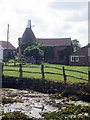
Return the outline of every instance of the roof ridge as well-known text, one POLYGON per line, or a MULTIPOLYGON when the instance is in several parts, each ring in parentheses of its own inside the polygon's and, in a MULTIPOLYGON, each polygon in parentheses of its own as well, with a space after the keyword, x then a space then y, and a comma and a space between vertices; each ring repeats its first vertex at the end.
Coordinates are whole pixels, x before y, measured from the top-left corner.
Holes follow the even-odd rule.
POLYGON ((44 40, 49 39, 53 39, 51 40, 58 39, 71 39, 71 37, 67 37, 69 38, 36 38, 39 39, 46 39, 44 40))

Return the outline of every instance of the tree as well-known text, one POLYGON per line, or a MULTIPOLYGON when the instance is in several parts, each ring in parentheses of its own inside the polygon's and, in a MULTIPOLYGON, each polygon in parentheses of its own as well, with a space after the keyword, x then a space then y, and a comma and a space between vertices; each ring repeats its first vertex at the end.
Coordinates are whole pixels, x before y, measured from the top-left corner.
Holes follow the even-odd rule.
POLYGON ((40 60, 43 58, 44 54, 43 50, 42 50, 37 46, 33 46, 35 45, 31 46, 28 46, 24 51, 24 56, 27 57, 32 57, 32 56, 37 60, 35 61, 40 60))
POLYGON ((48 58, 53 59, 54 55, 54 47, 56 46, 50 46, 42 45, 41 44, 40 49, 44 51, 44 59, 47 61, 48 58))
POLYGON ((31 40, 29 40, 29 41, 20 45, 21 49, 21 53, 23 54, 25 49, 29 46, 34 46, 32 45, 36 46, 38 45, 38 44, 37 40, 36 43, 34 40, 34 42, 31 40))
POLYGON ((74 50, 74 52, 80 49, 81 47, 81 45, 80 45, 78 40, 76 39, 72 40, 73 52, 74 50))

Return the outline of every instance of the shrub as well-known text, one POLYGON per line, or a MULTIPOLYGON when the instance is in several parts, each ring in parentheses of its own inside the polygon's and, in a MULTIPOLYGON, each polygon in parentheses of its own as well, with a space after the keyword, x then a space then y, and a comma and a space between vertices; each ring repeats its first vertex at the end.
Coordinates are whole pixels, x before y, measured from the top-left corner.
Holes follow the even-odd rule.
POLYGON ((39 47, 38 49, 38 46, 29 46, 25 49, 24 54, 26 57, 31 57, 33 56, 36 60, 42 59, 44 54, 43 49, 42 51, 39 47))
POLYGON ((87 117, 85 114, 86 112, 87 114, 90 109, 90 107, 86 106, 77 105, 79 106, 72 105, 74 106, 70 106, 64 109, 62 109, 59 111, 58 112, 56 111, 49 113, 44 113, 43 116, 45 119, 49 120, 53 119, 51 120, 55 119, 53 120, 85 120, 83 119, 88 120, 90 119, 90 118, 89 114, 87 117))
POLYGON ((44 51, 44 59, 47 60, 49 58, 53 59, 54 55, 54 47, 56 46, 49 46, 44 45, 40 46, 40 49, 44 51))
POLYGON ((11 98, 2 97, 2 104, 4 105, 5 104, 17 102, 15 103, 20 102, 21 102, 23 101, 11 98))
POLYGON ((28 116, 23 113, 19 111, 13 111, 15 112, 10 112, 4 113, 1 120, 33 120, 33 118, 29 118, 28 116))

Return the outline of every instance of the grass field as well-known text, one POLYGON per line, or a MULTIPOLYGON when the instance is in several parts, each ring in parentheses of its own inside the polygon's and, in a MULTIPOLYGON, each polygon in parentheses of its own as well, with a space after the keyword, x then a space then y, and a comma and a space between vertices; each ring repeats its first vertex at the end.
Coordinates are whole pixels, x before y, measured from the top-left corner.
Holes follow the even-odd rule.
MULTIPOLYGON (((88 73, 88 67, 76 66, 65 66, 67 65, 54 64, 44 63, 44 67, 46 66, 60 68, 62 69, 63 65, 65 68, 66 69, 75 70, 82 71, 88 73)), ((31 64, 27 64, 22 66, 27 66, 30 68, 23 68, 23 71, 39 72, 41 72, 41 65, 31 64), (31 68, 28 66, 35 67, 40 67, 38 68, 31 68)), ((46 74, 45 75, 45 79, 63 82, 64 81, 64 77, 60 75, 46 74)), ((65 71, 66 75, 70 75, 83 78, 88 79, 88 75, 80 73, 68 71, 65 71)), ((31 73, 23 73, 23 77, 26 78, 37 78, 41 79, 42 77, 42 75, 41 74, 31 73)), ((44 68, 44 72, 50 72, 63 74, 63 71, 61 70, 56 69, 52 68, 44 68)), ((4 71, 3 75, 4 74, 6 76, 13 76, 17 77, 15 76, 19 77, 19 72, 9 71, 4 71)), ((88 82, 86 81, 70 77, 67 77, 67 82, 78 82, 82 83, 83 82, 88 82)), ((7 69, 15 70, 19 70, 19 67, 12 67, 4 66, 4 70, 7 69)), ((10 63, 9 65, 13 64, 14 63, 10 63)))

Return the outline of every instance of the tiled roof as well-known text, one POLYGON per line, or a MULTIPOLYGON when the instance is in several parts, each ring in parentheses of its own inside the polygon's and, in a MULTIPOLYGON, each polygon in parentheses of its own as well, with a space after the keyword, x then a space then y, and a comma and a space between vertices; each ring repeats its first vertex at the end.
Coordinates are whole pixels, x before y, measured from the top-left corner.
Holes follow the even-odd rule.
POLYGON ((39 43, 41 43, 45 45, 59 46, 71 46, 71 38, 44 38, 46 39, 42 38, 37 38, 39 43))
MULTIPOLYGON (((5 49, 7 49, 7 42, 5 41, 0 41, 0 45, 5 49)), ((9 42, 8 43, 8 49, 15 50, 17 49, 9 42)))
POLYGON ((24 43, 30 41, 31 40, 32 41, 36 41, 36 38, 32 30, 30 29, 32 28, 26 28, 26 29, 21 38, 19 38, 20 42, 20 43, 24 43))
POLYGON ((20 44, 32 41, 34 42, 39 41, 37 42, 41 43, 45 45, 58 46, 71 46, 71 38, 36 38, 31 28, 31 22, 29 19, 28 24, 28 25, 23 34, 21 38, 18 38, 19 44, 20 44))
POLYGON ((88 54, 88 47, 86 46, 79 49, 79 50, 71 54, 70 56, 75 56, 73 55, 78 56, 78 55, 81 56, 79 55, 83 56, 88 54))

